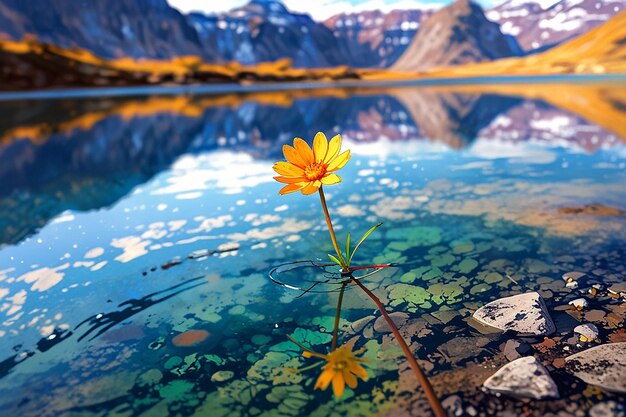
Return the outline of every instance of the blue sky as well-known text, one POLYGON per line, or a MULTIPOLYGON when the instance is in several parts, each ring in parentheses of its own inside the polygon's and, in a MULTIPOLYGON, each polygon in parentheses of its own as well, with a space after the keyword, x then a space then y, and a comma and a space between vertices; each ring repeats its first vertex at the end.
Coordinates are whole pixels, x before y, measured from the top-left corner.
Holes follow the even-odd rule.
MULTIPOLYGON (((324 19, 334 14, 342 12, 380 9, 383 10, 417 8, 428 7, 440 7, 452 1, 448 0, 424 0, 420 1, 410 0, 283 0, 283 2, 290 10, 309 13, 317 20, 324 19)), ((215 0, 168 0, 171 6, 175 7, 184 12, 194 11, 215 12, 227 10, 240 6, 248 2, 248 0, 220 0, 219 2, 215 0)), ((502 1, 495 0, 477 0, 484 8, 502 1)))

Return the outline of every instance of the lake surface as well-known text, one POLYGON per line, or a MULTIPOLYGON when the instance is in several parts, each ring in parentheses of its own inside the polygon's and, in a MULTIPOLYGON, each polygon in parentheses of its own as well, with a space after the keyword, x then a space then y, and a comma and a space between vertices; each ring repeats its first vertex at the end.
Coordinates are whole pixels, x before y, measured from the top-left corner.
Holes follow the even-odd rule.
MULTIPOLYGON (((312 390, 318 370, 293 375, 286 370, 310 364, 287 338, 290 334, 316 351, 325 352, 330 342, 337 295, 331 282, 306 295, 271 283, 267 274, 274 266, 296 260, 324 261, 332 250, 317 196, 279 195, 271 165, 282 158, 281 147, 297 136, 310 142, 317 131, 341 135, 354 156, 341 173, 343 183, 325 189, 340 241, 350 232, 357 237, 378 221, 384 223, 354 258, 359 264, 395 263, 365 282, 392 310, 409 313, 401 328, 442 399, 457 394, 467 415, 581 415, 602 400, 626 401, 626 397, 597 390, 563 371, 562 358, 583 349, 572 329, 582 321, 597 324, 602 343, 624 341, 624 300, 608 297, 606 287, 626 282, 626 83, 570 83, 291 90, 242 94, 87 98, 0 102, 0 374, 0 416, 381 416, 428 415, 428 406, 391 336, 373 330, 378 313, 369 299, 355 289, 345 293, 341 339, 366 348, 370 379, 336 401, 330 393, 312 390), (558 331, 549 338, 523 338, 548 367, 561 392, 561 400, 524 402, 481 392, 481 383, 505 362, 503 345, 514 336, 490 332, 469 320, 475 310, 493 299, 538 290, 545 298, 558 331), (585 294, 593 283, 603 288, 583 313, 569 308, 568 302, 585 294), (580 270, 588 274, 578 290, 565 289, 562 273, 580 270)), ((316 283, 319 272, 309 269, 285 278, 293 285, 316 283)))

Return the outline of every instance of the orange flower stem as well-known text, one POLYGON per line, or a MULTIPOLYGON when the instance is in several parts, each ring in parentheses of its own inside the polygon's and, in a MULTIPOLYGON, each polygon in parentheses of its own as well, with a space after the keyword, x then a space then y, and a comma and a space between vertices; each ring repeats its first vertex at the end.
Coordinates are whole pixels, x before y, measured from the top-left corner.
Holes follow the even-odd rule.
POLYGON ((344 282, 341 287, 339 294, 336 311, 334 324, 332 344, 331 345, 331 351, 335 350, 337 346, 338 333, 338 329, 340 317, 341 308, 344 294, 346 285, 346 282, 344 282))
POLYGON ((366 287, 357 279, 351 276, 351 281, 358 285, 372 300, 377 306, 383 316, 390 327, 397 341, 401 347, 421 386, 425 393, 431 407, 436 417, 445 417, 447 416, 432 387, 429 381, 416 360, 408 346, 395 325, 389 316, 385 308, 379 299, 366 287))
POLYGON ((319 191, 320 199, 321 203, 329 230, 330 236, 335 250, 338 257, 342 264, 342 272, 347 272, 348 267, 345 261, 339 248, 334 230, 327 206, 325 196, 323 190, 323 186, 320 186, 319 191))

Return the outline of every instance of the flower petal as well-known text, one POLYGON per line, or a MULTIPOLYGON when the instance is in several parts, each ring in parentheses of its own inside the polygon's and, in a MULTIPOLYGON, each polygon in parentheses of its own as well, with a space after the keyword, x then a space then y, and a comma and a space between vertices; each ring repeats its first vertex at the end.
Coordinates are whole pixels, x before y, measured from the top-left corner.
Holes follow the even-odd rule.
POLYGON ((340 154, 328 164, 327 171, 328 172, 336 171, 337 170, 343 167, 349 161, 350 157, 350 150, 347 150, 340 154))
POLYGON ((283 145, 282 149, 285 157, 289 162, 298 167, 304 169, 306 165, 305 161, 303 159, 296 149, 288 145, 283 145))
POLYGON ((335 174, 329 174, 327 175, 321 179, 321 182, 326 185, 331 185, 339 183, 342 181, 341 177, 335 174))
POLYGON ((353 389, 356 388, 357 384, 357 379, 349 370, 345 369, 343 371, 343 376, 345 381, 349 387, 353 389))
POLYGON ((327 153, 324 162, 327 164, 335 157, 337 156, 340 150, 341 146, 341 136, 339 135, 335 135, 330 141, 327 153))
POLYGON ((278 174, 291 177, 304 177, 304 170, 288 162, 281 162, 274 163, 273 168, 278 174))
POLYGON ((324 161, 327 154, 328 149, 329 145, 326 136, 322 132, 318 132, 314 138, 313 145, 313 149, 315 161, 319 163, 324 161))
POLYGON ((294 177, 274 176, 276 177, 272 177, 278 182, 279 182, 287 184, 292 184, 302 182, 308 182, 307 180, 302 177, 294 177))
POLYGON ((364 380, 367 380, 368 376, 367 372, 366 371, 362 366, 355 362, 350 364, 349 371, 364 380))
POLYGON ((314 387, 314 389, 317 389, 326 390, 329 385, 335 374, 335 372, 331 369, 325 369, 320 375, 318 378, 314 387))
POLYGON ((333 393, 337 398, 341 397, 344 391, 345 387, 345 382, 343 378, 343 373, 337 372, 334 376, 332 380, 333 393))
POLYGON ((321 186, 321 182, 319 181, 315 181, 307 184, 302 190, 302 194, 307 195, 313 194, 314 193, 318 191, 321 186))
POLYGON ((312 149, 309 146, 303 139, 299 138, 294 138, 294 147, 306 165, 308 165, 314 162, 314 158, 312 149))
POLYGON ((301 183, 296 183, 298 184, 289 184, 282 188, 279 192, 280 195, 284 195, 286 194, 295 192, 299 190, 303 187, 301 183))

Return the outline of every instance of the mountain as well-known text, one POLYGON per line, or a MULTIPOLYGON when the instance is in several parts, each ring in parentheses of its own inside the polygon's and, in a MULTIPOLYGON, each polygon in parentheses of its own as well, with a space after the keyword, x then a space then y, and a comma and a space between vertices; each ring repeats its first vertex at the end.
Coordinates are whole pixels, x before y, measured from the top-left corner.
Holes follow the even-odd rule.
POLYGON ((0 34, 16 40, 22 39, 27 34, 36 36, 40 41, 50 43, 63 48, 77 47, 88 50, 104 58, 113 58, 122 56, 160 58, 168 58, 185 55, 198 55, 213 61, 218 58, 211 50, 203 49, 197 34, 189 24, 183 15, 169 6, 166 0, 129 0, 119 1, 97 0, 3 0, 0 4, 0 34))
POLYGON ((375 54, 366 47, 356 47, 335 36, 329 28, 315 21, 307 14, 292 13, 278 0, 251 0, 248 4, 224 13, 209 15, 194 13, 186 16, 169 6, 166 0, 1 0, 0 5, 0 36, 19 41, 25 36, 34 36, 42 42, 65 48, 80 47, 106 59, 123 57, 161 59, 193 55, 212 63, 227 63, 233 61, 249 65, 289 58, 295 67, 329 67, 348 65, 356 67, 377 65, 375 54))
POLYGON ((600 74, 604 73, 619 74, 626 74, 626 11, 623 11, 602 25, 576 38, 544 52, 531 55, 521 58, 512 58, 443 69, 433 71, 428 75, 437 76, 451 76, 456 77, 486 75, 513 75, 517 74, 530 75, 553 74, 600 74))
POLYGON ((489 19, 500 24, 503 33, 516 37, 521 47, 526 51, 533 51, 546 49, 583 34, 607 21, 613 16, 626 9, 626 0, 561 0, 556 2, 550 0, 546 3, 522 0, 509 0, 489 10, 486 15, 489 19))
POLYGON ((252 0, 248 4, 224 13, 209 15, 194 13, 189 15, 188 20, 197 33, 205 50, 214 51, 223 61, 236 60, 244 64, 256 64, 260 62, 274 61, 280 58, 288 58, 292 60, 294 67, 329 67, 341 65, 348 65, 356 67, 371 66, 375 55, 366 47, 350 45, 324 25, 316 22, 309 15, 290 12, 279 0, 252 0))
POLYGON ((450 5, 434 13, 422 26, 413 39, 409 47, 393 66, 394 71, 423 71, 438 67, 444 67, 493 60, 505 57, 519 56, 522 52, 515 39, 509 36, 502 34, 497 23, 493 23, 486 18, 481 7, 469 0, 458 0, 450 5))
POLYGON ((371 66, 388 67, 398 59, 407 48, 421 24, 433 13, 429 10, 412 9, 414 10, 393 10, 387 13, 377 10, 365 11, 354 13, 343 13, 332 16, 323 23, 332 30, 335 36, 347 42, 351 50, 357 50, 364 47, 374 55, 371 66))

